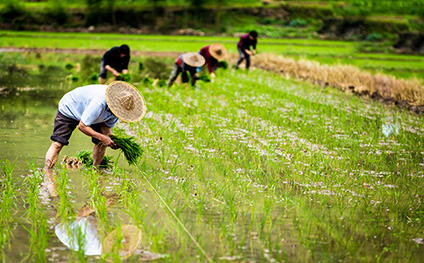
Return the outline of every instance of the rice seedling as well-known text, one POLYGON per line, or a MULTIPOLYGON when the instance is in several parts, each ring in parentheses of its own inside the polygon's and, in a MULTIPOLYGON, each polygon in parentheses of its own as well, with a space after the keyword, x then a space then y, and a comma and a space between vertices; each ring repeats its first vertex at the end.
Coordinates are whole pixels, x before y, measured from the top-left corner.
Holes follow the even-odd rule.
POLYGON ((43 174, 39 172, 37 168, 34 159, 27 165, 32 168, 33 173, 25 179, 28 186, 27 193, 27 200, 28 204, 27 215, 27 219, 31 227, 24 227, 30 235, 30 248, 32 257, 34 257, 37 262, 47 262, 46 252, 45 252, 48 245, 48 241, 51 237, 48 232, 47 219, 44 213, 44 208, 40 203, 38 199, 40 185, 41 185, 44 179, 43 174))
POLYGON ((15 167, 15 163, 12 163, 8 160, 3 160, 1 166, 2 171, 0 183, 0 187, 2 194, 0 200, 1 200, 0 205, 0 254, 3 259, 4 257, 4 250, 7 246, 10 250, 10 239, 12 234, 11 231, 14 224, 13 215, 16 208, 16 188, 15 184, 16 180, 13 176, 13 171, 15 167))

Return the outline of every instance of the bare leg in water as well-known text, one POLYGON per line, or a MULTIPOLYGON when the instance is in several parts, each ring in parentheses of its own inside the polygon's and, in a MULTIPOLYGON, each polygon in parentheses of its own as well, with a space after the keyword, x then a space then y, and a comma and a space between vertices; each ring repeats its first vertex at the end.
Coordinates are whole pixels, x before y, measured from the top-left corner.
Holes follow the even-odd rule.
POLYGON ((51 145, 46 154, 44 171, 50 182, 49 181, 48 189, 51 196, 52 197, 57 197, 58 195, 57 191, 56 190, 57 186, 55 177, 53 174, 53 167, 56 163, 60 152, 64 145, 58 142, 53 141, 51 145))

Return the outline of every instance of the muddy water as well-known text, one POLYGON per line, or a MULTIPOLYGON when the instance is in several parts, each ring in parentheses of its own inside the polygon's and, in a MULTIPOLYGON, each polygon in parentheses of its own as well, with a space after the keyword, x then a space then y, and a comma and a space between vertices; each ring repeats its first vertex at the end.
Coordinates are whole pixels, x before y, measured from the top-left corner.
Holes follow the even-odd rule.
MULTIPOLYGON (((57 108, 57 104, 61 96, 73 87, 68 87, 57 90, 54 90, 50 87, 40 90, 36 87, 27 87, 23 88, 13 88, 6 94, 1 94, 0 109, 0 132, 1 136, 0 145, 0 160, 8 159, 12 162, 16 160, 17 168, 26 167, 26 161, 32 158, 36 158, 39 163, 42 163, 46 152, 50 144, 50 136, 52 132, 54 118, 57 108), (37 89, 36 95, 32 89, 37 89)), ((72 155, 80 149, 91 148, 89 138, 76 130, 71 139, 70 146, 64 148, 61 155, 72 155)))
MULTIPOLYGON (((28 206, 26 199, 27 194, 24 181, 30 172, 28 163, 34 160, 40 170, 44 162, 44 156, 51 142, 49 138, 53 129, 53 122, 57 108, 57 103, 64 94, 77 86, 65 83, 61 75, 42 84, 40 76, 36 78, 20 74, 9 79, 8 83, 0 83, 0 162, 7 160, 15 162, 14 177, 18 187, 12 234, 13 236, 10 240, 10 249, 5 248, 5 254, 0 256, 0 262, 36 262, 37 260, 30 258, 30 237, 28 231, 24 227, 31 229, 31 224, 29 224, 25 212, 28 206)), ((69 252, 69 248, 55 235, 55 226, 59 223, 56 212, 59 200, 50 198, 45 187, 40 186, 39 200, 44 210, 44 214, 48 221, 48 246, 45 252, 49 262, 69 262, 78 261, 76 256, 69 252)), ((69 174, 71 195, 76 197, 74 203, 75 209, 81 208, 90 196, 88 191, 82 187, 84 178, 83 173, 75 171, 69 174)), ((77 152, 84 149, 92 151, 92 144, 91 139, 77 130, 75 130, 70 140, 70 145, 63 149, 59 157, 59 163, 65 155, 72 156, 77 152)), ((124 216, 122 212, 111 209, 108 215, 111 219, 124 216)), ((99 262, 99 256, 88 257, 88 262, 99 262)), ((118 152, 108 149, 106 154, 118 157, 118 152)), ((120 166, 125 167, 125 163, 120 161, 120 166)))

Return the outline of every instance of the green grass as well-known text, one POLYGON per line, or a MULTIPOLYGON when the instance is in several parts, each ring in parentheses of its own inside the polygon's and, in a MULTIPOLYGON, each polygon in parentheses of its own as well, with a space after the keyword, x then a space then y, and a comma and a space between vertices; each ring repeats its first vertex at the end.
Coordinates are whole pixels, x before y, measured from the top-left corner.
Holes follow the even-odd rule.
MULTIPOLYGON (((63 49, 70 48, 107 50, 111 47, 123 43, 127 43, 133 52, 139 51, 148 52, 181 52, 196 51, 206 45, 216 42, 221 42, 231 54, 237 52, 235 45, 239 39, 230 37, 203 37, 169 36, 103 34, 73 33, 42 33, 1 31, 0 47, 55 48, 63 49)), ((373 53, 357 53, 358 43, 343 41, 334 41, 310 39, 259 39, 258 52, 268 53, 270 52, 289 57, 316 60, 326 64, 351 64, 373 72, 381 72, 394 75, 403 78, 409 78, 413 77, 424 78, 424 59, 420 56, 373 53)), ((139 61, 138 57, 133 54, 132 61, 139 61)), ((97 66, 93 66, 93 70, 97 70, 97 66)), ((89 79, 87 75, 82 79, 89 79)), ((137 78, 132 81, 138 82, 137 78)), ((48 55, 42 53, 43 57, 48 55)))
MULTIPOLYGON (((86 49, 99 49, 99 58, 102 50, 106 51, 113 46, 127 43, 133 52, 139 51, 146 52, 180 52, 197 51, 204 46, 216 42, 222 43, 230 53, 237 54, 236 45, 238 38, 228 37, 203 37, 135 35, 109 34, 67 33, 42 33, 1 31, 0 36, 0 47, 54 48, 63 49, 69 48, 86 49)), ((351 64, 373 72, 382 72, 404 78, 418 77, 423 79, 424 73, 424 60, 422 56, 375 53, 365 53, 357 52, 359 43, 344 41, 334 41, 310 39, 259 39, 258 52, 267 53, 274 53, 295 58, 305 58, 319 61, 326 64, 351 64)), ((141 59, 133 54, 132 61, 138 61, 141 59)), ((98 70, 97 66, 93 66, 93 70, 98 70)), ((43 57, 48 55, 42 53, 43 57)), ((88 79, 87 75, 83 79, 88 79)))

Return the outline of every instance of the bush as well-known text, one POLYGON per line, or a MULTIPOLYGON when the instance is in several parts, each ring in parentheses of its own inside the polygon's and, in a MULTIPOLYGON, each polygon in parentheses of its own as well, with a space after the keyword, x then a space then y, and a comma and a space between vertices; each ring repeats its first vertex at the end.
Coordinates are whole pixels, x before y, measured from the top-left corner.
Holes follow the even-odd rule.
POLYGON ((294 19, 296 20, 292 20, 289 24, 290 27, 305 27, 307 23, 306 22, 304 19, 294 19))
POLYGON ((267 25, 273 24, 275 23, 275 19, 269 17, 265 17, 259 20, 261 21, 258 21, 262 24, 267 25))
POLYGON ((64 6, 59 2, 55 1, 53 7, 52 7, 47 10, 47 14, 44 15, 47 17, 48 17, 52 24, 62 25, 66 24, 69 20, 70 15, 68 13, 64 6))
POLYGON ((5 6, 0 12, 0 22, 13 23, 17 20, 21 20, 26 16, 28 12, 25 9, 25 8, 20 5, 19 2, 13 1, 9 1, 5 6))
POLYGON ((377 33, 372 33, 368 35, 367 35, 365 39, 367 41, 380 41, 384 38, 383 37, 381 34, 377 33))

